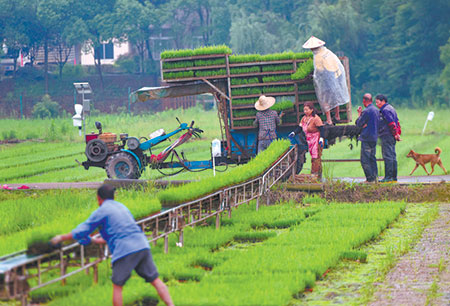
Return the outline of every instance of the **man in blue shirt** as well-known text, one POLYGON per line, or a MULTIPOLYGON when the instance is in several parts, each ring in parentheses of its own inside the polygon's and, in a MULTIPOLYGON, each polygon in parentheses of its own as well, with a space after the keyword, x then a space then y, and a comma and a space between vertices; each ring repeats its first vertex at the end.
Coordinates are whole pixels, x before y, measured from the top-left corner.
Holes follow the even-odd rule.
POLYGON ((97 190, 97 197, 99 208, 93 212, 87 220, 76 227, 71 233, 55 236, 51 241, 54 245, 66 240, 77 239, 81 245, 89 244, 92 241, 99 244, 107 243, 112 256, 112 261, 113 305, 122 305, 123 301, 122 294, 122 288, 131 275, 133 269, 143 278, 154 286, 162 300, 168 305, 173 305, 171 297, 165 284, 161 281, 156 267, 153 262, 149 244, 144 234, 136 223, 134 218, 126 206, 118 202, 114 201, 114 195, 115 189, 110 185, 104 184, 97 190), (89 235, 97 229, 98 227, 102 238, 91 238, 89 235))
POLYGON ((397 167, 396 152, 395 148, 396 142, 400 140, 401 129, 396 111, 388 102, 387 96, 380 94, 375 97, 377 106, 380 110, 379 127, 378 132, 381 143, 382 151, 385 167, 385 177, 379 182, 397 182, 397 167))
POLYGON ((379 111, 372 103, 372 98, 371 94, 367 93, 363 97, 363 105, 365 106, 365 110, 363 111, 361 105, 358 109, 359 116, 355 123, 358 127, 362 127, 363 129, 358 139, 361 143, 361 153, 360 158, 362 167, 366 178, 366 182, 376 182, 378 178, 378 172, 376 160, 376 147, 378 135, 379 111))

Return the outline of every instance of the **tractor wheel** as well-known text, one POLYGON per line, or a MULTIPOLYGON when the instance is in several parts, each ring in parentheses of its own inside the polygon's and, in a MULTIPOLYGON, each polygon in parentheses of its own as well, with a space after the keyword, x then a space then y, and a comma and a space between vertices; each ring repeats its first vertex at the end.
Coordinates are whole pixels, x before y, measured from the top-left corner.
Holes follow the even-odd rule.
POLYGON ((107 174, 108 178, 117 179, 138 179, 141 174, 137 162, 134 157, 129 154, 124 152, 121 152, 116 154, 111 155, 106 162, 105 167, 107 174))

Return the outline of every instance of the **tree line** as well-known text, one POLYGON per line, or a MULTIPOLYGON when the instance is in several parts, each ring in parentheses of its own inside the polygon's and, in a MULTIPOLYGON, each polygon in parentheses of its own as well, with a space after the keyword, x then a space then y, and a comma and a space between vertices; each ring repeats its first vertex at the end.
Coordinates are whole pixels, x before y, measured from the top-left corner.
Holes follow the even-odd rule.
MULTIPOLYGON (((104 42, 116 39, 130 42, 134 47, 138 56, 138 73, 156 73, 146 67, 146 61, 152 61, 150 37, 163 33, 171 39, 171 46, 177 49, 206 45, 225 44, 231 47, 234 53, 270 53, 288 51, 302 51, 302 44, 312 35, 326 41, 327 47, 338 54, 344 54, 350 58, 352 94, 358 102, 364 92, 385 93, 398 104, 420 106, 431 104, 449 105, 450 79, 450 1, 443 0, 269 0, 66 0, 0 0, 0 38, 11 53, 19 54, 19 50, 26 50, 32 61, 38 48, 43 48, 45 56, 44 73, 48 91, 48 53, 50 49, 57 51, 60 74, 68 58, 67 50, 75 45, 86 43, 86 48, 95 49, 104 42)), ((96 55, 95 66, 100 78, 102 78, 102 68, 100 58, 96 55)))

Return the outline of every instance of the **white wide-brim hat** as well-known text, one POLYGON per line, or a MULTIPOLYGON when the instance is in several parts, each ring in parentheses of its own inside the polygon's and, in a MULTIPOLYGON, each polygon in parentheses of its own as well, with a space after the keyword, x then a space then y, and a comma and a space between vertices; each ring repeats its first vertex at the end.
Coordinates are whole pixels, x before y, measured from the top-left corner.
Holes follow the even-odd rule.
POLYGON ((320 47, 326 44, 325 43, 325 42, 313 36, 311 36, 303 45, 302 47, 306 49, 312 49, 320 47))
POLYGON ((271 97, 267 97, 263 95, 261 96, 260 96, 258 100, 255 104, 255 109, 259 110, 257 111, 262 111, 267 109, 274 105, 276 100, 275 98, 271 97))

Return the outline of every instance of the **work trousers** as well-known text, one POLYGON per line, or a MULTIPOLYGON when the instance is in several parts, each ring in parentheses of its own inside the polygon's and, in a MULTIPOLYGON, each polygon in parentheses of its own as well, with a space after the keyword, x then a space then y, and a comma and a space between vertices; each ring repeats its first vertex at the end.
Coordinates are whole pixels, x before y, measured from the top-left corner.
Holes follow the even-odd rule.
POLYGON ((258 142, 258 153, 257 151, 258 155, 260 153, 267 148, 271 144, 272 140, 268 139, 259 139, 258 142))
POLYGON ((378 172, 376 160, 376 142, 368 141, 361 141, 361 153, 360 158, 362 167, 367 181, 372 182, 376 181, 378 176, 378 172))
POLYGON ((391 134, 386 136, 380 137, 381 142, 382 154, 384 160, 385 170, 385 180, 397 180, 397 165, 396 152, 395 148, 396 142, 395 138, 391 134))

